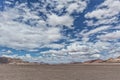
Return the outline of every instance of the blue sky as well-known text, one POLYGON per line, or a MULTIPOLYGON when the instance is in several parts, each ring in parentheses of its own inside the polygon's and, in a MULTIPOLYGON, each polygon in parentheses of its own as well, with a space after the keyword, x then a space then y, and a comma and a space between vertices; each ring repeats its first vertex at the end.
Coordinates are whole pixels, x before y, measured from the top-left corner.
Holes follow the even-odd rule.
POLYGON ((0 3, 0 37, 0 56, 10 57, 15 58, 20 58, 24 60, 31 61, 39 62, 52 63, 60 63, 79 62, 94 59, 107 59, 107 58, 120 56, 120 8, 119 3, 120 5, 120 0, 1 0, 0 3))

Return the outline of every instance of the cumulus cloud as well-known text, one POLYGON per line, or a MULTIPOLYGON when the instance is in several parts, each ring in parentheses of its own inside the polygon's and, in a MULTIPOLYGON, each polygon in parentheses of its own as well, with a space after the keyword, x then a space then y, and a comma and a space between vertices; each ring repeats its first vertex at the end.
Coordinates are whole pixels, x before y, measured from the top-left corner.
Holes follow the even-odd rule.
POLYGON ((120 4, 119 6, 120 2, 119 0, 105 0, 103 3, 98 6, 97 6, 96 10, 92 11, 93 12, 89 12, 84 16, 87 18, 91 18, 89 19, 95 18, 98 20, 94 22, 93 20, 87 21, 85 22, 87 22, 89 26, 91 26, 95 25, 96 26, 102 24, 106 24, 119 23, 119 19, 118 16, 120 12, 120 4))
POLYGON ((35 28, 27 27, 22 25, 22 28, 20 25, 19 27, 17 23, 15 27, 14 26, 10 26, 9 24, 9 26, 5 26, 0 28, 1 32, 0 37, 0 42, 1 46, 6 46, 17 49, 30 49, 37 48, 41 46, 43 45, 41 44, 50 44, 48 43, 53 42, 59 40, 61 38, 61 34, 59 33, 59 29, 55 28, 51 28, 46 30, 45 31, 40 29, 41 28, 35 28))
POLYGON ((115 40, 120 39, 120 31, 116 31, 114 32, 105 34, 105 35, 98 36, 99 39, 107 41, 115 40))
POLYGON ((78 12, 77 13, 81 12, 87 7, 87 3, 83 1, 82 3, 82 1, 78 1, 78 3, 73 3, 68 6, 67 10, 70 14, 74 12, 78 12))
MULTIPOLYGON (((74 21, 76 20, 76 16, 71 14, 75 13, 79 14, 84 12, 83 11, 87 8, 87 2, 90 0, 43 0, 39 1, 43 4, 37 3, 31 3, 31 7, 29 8, 25 2, 24 4, 24 2, 20 4, 16 2, 15 6, 12 8, 8 7, 14 4, 10 0, 6 0, 5 4, 6 4, 5 10, 2 12, 0 12, 0 46, 5 47, 11 48, 20 51, 18 50, 23 50, 27 51, 27 53, 22 55, 15 54, 10 50, 8 50, 2 51, 2 56, 16 58, 20 58, 24 60, 35 61, 39 62, 52 63, 61 63, 76 62, 99 58, 104 59, 114 56, 114 57, 119 55, 120 49, 120 44, 118 40, 120 39, 120 30, 119 22, 120 5, 119 7, 120 1, 118 0, 106 0, 102 3, 94 8, 96 9, 91 11, 92 12, 87 12, 84 17, 86 18, 85 23, 88 25, 80 27, 77 31, 74 31, 75 34, 73 34, 71 31, 68 35, 77 35, 77 38, 72 38, 72 36, 67 36, 63 33, 61 32, 64 32, 64 27, 68 27, 67 28, 69 31, 71 27, 74 27, 74 21), (33 57, 30 53, 33 52, 36 56, 33 57), (112 25, 112 24, 116 24, 117 25, 112 25), (34 53, 35 51, 37 54, 34 53), (81 29, 84 28, 83 30, 81 29), (8 54, 3 54, 6 53, 8 54)), ((74 30, 74 28, 71 29, 74 30)))
POLYGON ((10 50, 8 50, 2 49, 0 52, 1 55, 4 54, 8 55, 14 53, 10 50))
MULTIPOLYGON (((5 3, 7 5, 5 11, 1 12, 0 13, 1 16, 0 21, 0 32, 1 30, 0 39, 0 45, 16 49, 30 49, 39 48, 43 46, 51 44, 51 43, 59 40, 63 37, 61 33, 62 28, 55 27, 58 26, 65 26, 70 28, 73 25, 74 19, 71 15, 70 12, 72 12, 75 10, 82 12, 86 7, 87 1, 83 1, 75 0, 74 3, 69 3, 73 1, 74 0, 68 1, 70 0, 64 1, 57 1, 53 0, 51 1, 47 0, 46 2, 44 1, 40 1, 44 3, 45 4, 41 5, 39 3, 35 3, 31 4, 33 8, 29 8, 28 9, 27 4, 23 3, 19 4, 16 4, 14 8, 10 8, 9 5, 13 5, 13 3, 12 2, 7 0, 5 3), (56 11, 56 10, 60 13, 61 13, 58 9, 57 7, 60 6, 64 6, 67 11, 68 12, 61 16, 58 14, 54 13, 52 9, 47 10, 48 4, 50 8, 51 7, 54 7, 54 11, 56 11), (41 13, 45 13, 43 14, 45 15, 39 16, 40 11, 41 13), (52 26, 50 27, 46 26, 48 25, 52 26), (68 8, 71 7, 72 9, 72 10, 68 8), (78 6, 73 6, 71 5, 76 5, 78 6), (82 5, 77 5, 79 4, 81 4, 82 5), (69 5, 69 7, 66 6, 69 5), (37 4, 37 6, 35 5, 37 4)), ((54 46, 58 46, 57 44, 53 44, 54 46)), ((60 7, 59 8, 60 10, 60 7)))
POLYGON ((88 37, 92 34, 95 34, 99 32, 104 31, 110 28, 112 26, 101 26, 97 28, 96 28, 85 33, 83 34, 81 31, 80 35, 83 35, 83 38, 87 38, 88 37))
POLYGON ((71 16, 67 15, 60 16, 53 14, 48 16, 48 21, 47 19, 48 24, 53 26, 62 25, 70 27, 74 24, 73 23, 74 20, 71 16))
POLYGON ((57 56, 61 58, 61 57, 65 57, 66 56, 72 60, 73 60, 73 63, 76 59, 81 58, 78 60, 83 60, 81 61, 92 58, 94 59, 102 57, 101 56, 100 52, 104 49, 104 47, 106 47, 108 46, 104 44, 104 43, 98 46, 96 45, 98 44, 88 43, 84 43, 83 45, 83 42, 74 42, 66 46, 66 48, 63 48, 59 50, 51 50, 43 52, 41 53, 44 54, 48 54, 46 55, 51 54, 55 55, 51 57, 57 56), (99 48, 102 46, 104 46, 103 48, 99 48))
POLYGON ((87 23, 88 26, 96 27, 96 28, 91 30, 87 32, 83 32, 80 34, 84 33, 83 36, 84 34, 83 40, 89 41, 87 40, 91 39, 88 37, 89 35, 101 32, 101 34, 97 35, 99 34, 96 34, 96 38, 97 38, 104 41, 112 41, 116 40, 120 38, 119 35, 119 22, 120 22, 119 18, 120 10, 120 6, 118 5, 120 2, 119 0, 113 0, 115 1, 111 0, 105 0, 104 2, 97 6, 95 10, 92 11, 87 13, 85 16, 85 18, 89 19, 90 20, 86 20, 85 23, 87 23), (112 25, 115 24, 117 25, 112 25))
POLYGON ((0 45, 3 46, 12 48, 17 49, 32 49, 41 47, 43 45, 48 44, 50 43, 58 40, 61 39, 62 35, 61 36, 60 29, 58 28, 53 27, 51 28, 47 28, 40 26, 42 27, 31 27, 27 25, 20 23, 12 21, 9 20, 9 22, 0 20, 3 21, 0 24, 1 25, 0 28, 0 33, 1 31, 0 38, 0 45))

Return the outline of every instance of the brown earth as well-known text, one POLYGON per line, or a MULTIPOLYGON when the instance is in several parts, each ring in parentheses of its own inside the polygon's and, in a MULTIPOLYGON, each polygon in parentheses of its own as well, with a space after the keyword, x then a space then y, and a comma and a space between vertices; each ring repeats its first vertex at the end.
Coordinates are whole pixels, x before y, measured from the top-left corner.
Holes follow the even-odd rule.
POLYGON ((15 59, 3 57, 0 57, 0 80, 120 80, 120 57, 115 58, 111 58, 107 60, 103 60, 99 59, 87 61, 83 63, 75 63, 67 64, 51 65, 45 64, 31 63, 24 61, 23 61, 20 59, 15 59))
POLYGON ((110 63, 106 64, 108 63, 91 64, 81 64, 77 63, 79 64, 66 64, 54 65, 50 65, 40 64, 42 65, 34 64, 24 65, 18 64, 20 65, 12 64, 0 64, 0 80, 120 80, 120 64, 110 63))

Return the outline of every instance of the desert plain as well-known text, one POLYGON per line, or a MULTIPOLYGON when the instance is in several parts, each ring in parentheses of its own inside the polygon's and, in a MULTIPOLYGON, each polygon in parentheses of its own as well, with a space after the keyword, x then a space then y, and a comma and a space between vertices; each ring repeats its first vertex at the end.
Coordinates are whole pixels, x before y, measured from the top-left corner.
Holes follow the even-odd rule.
POLYGON ((56 65, 40 64, 26 64, 28 65, 21 64, 17 65, 19 64, 0 64, 0 80, 120 80, 120 64, 116 63, 118 64, 112 63, 107 63, 91 64, 82 64, 78 63, 76 64, 60 64, 56 65))

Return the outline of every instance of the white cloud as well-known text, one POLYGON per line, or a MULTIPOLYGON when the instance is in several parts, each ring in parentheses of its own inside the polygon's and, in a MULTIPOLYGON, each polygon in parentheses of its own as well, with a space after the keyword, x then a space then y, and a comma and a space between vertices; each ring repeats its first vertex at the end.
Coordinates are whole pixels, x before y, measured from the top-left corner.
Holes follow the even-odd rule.
POLYGON ((29 54, 26 54, 25 57, 27 58, 31 58, 33 57, 29 54))
POLYGON ((91 26, 95 25, 96 26, 102 24, 106 24, 119 23, 119 19, 118 16, 120 12, 120 4, 119 6, 120 2, 119 0, 107 0, 105 1, 101 4, 98 6, 97 6, 96 10, 91 11, 93 12, 88 12, 85 16, 86 18, 90 18, 92 20, 90 20, 85 23, 89 23, 87 24, 91 26), (95 18, 99 20, 95 22, 91 22, 93 21, 92 18, 95 18))
POLYGON ((90 31, 83 34, 83 33, 80 35, 84 35, 82 36, 87 37, 92 34, 98 33, 98 32, 106 30, 112 26, 102 26, 97 28, 96 28, 92 30, 90 30, 90 31))
POLYGON ((102 40, 108 41, 111 40, 109 41, 113 40, 120 39, 120 31, 116 31, 114 32, 105 34, 105 35, 98 36, 98 38, 102 40))
POLYGON ((59 16, 54 14, 50 15, 48 15, 48 21, 47 19, 48 24, 52 25, 53 26, 62 25, 70 27, 74 24, 73 23, 74 19, 68 15, 59 16))
MULTIPOLYGON (((85 21, 89 27, 90 26, 97 27, 96 29, 89 30, 89 31, 87 30, 80 33, 80 35, 83 35, 83 40, 86 40, 87 41, 93 38, 94 39, 93 37, 88 37, 93 34, 96 40, 96 43, 100 44, 98 46, 102 43, 99 43, 99 41, 101 41, 105 44, 104 45, 107 43, 111 44, 108 46, 114 46, 112 45, 113 44, 107 41, 111 41, 114 42, 115 45, 118 45, 119 41, 116 40, 120 39, 120 35, 119 37, 120 33, 119 35, 120 32, 119 27, 120 29, 119 25, 120 19, 119 21, 120 7, 120 0, 105 0, 104 2, 99 5, 97 5, 95 10, 91 10, 93 11, 87 13, 85 16, 85 18, 89 19, 85 21), (94 20, 95 19, 97 20, 94 20), (114 24, 116 25, 113 25, 114 24)), ((105 46, 103 50, 107 48, 111 48, 106 47, 105 46)), ((110 53, 110 51, 109 51, 105 53, 110 53)), ((115 48, 114 50, 116 50, 115 48)), ((115 53, 117 53, 116 51, 115 53)))
MULTIPOLYGON (((49 46, 50 47, 62 47, 62 45, 53 44, 51 43, 59 40, 64 37, 62 36, 61 32, 60 34, 61 28, 55 27, 58 25, 62 26, 64 25, 70 28, 71 28, 72 24, 73 26, 74 18, 68 13, 70 12, 67 6, 69 5, 69 3, 73 1, 74 0, 69 0, 65 1, 61 0, 60 1, 53 0, 51 1, 47 0, 46 2, 43 1, 41 1, 45 3, 41 7, 39 3, 38 2, 36 7, 36 3, 33 3, 33 9, 28 8, 26 4, 24 3, 20 4, 16 4, 16 5, 14 8, 6 7, 4 12, 0 12, 0 17, 1 15, 0 22, 0 33, 1 31, 0 38, 0 46, 3 46, 16 49, 28 49, 29 51, 34 49, 35 48, 39 48, 47 45, 46 46, 50 44, 53 46, 49 46), (53 12, 52 13, 52 9, 47 10, 46 8, 48 5, 49 4, 51 5, 49 6, 54 6, 55 10, 58 10, 59 13, 59 11, 56 7, 60 8, 65 7, 68 12, 63 15, 59 16, 53 12), (43 17, 44 16, 39 16, 39 12, 42 12, 47 17, 45 21, 43 17), (53 27, 47 27, 46 24, 48 24, 52 26, 53 27), (25 24, 28 23, 29 25, 25 24), (55 3, 54 1, 55 1, 57 2, 55 3)), ((72 3, 70 4, 72 7, 70 8, 74 7, 73 10, 77 10, 82 12, 86 7, 87 2, 86 1, 82 1, 76 0, 74 2, 78 7, 75 8, 72 3), (77 9, 79 6, 79 10, 77 9), (82 5, 77 5, 80 4, 82 5)), ((7 0, 5 3, 10 5, 13 3, 7 0)))
POLYGON ((102 59, 106 59, 111 57, 115 57, 119 56, 120 47, 120 43, 115 44, 113 45, 112 43, 99 41, 99 42, 94 43, 90 42, 85 43, 81 42, 74 42, 66 46, 66 49, 65 47, 61 49, 57 50, 52 50, 44 51, 43 53, 43 51, 39 54, 43 54, 43 56, 39 56, 33 57, 29 54, 18 56, 20 55, 7 55, 3 54, 2 56, 7 57, 17 58, 21 58, 21 59, 29 61, 42 62, 52 64, 64 63, 77 62, 89 60, 94 59, 98 59, 98 58, 102 59))
MULTIPOLYGON (((44 54, 53 54, 60 57, 67 55, 67 56, 71 55, 69 56, 76 56, 76 60, 79 56, 79 59, 81 55, 81 57, 85 55, 86 55, 86 58, 86 59, 90 59, 88 58, 93 57, 93 55, 96 55, 96 57, 94 56, 94 58, 99 58, 98 57, 98 53, 100 56, 99 52, 100 54, 100 51, 98 47, 101 47, 99 46, 94 45, 96 44, 91 43, 87 43, 83 44, 83 42, 74 42, 66 46, 66 49, 65 47, 59 50, 51 50, 43 52, 41 53, 44 54), (88 54, 90 57, 87 56, 88 54)), ((104 45, 105 44, 101 45, 104 46, 104 45)))
POLYGON ((91 57, 95 58, 93 57, 97 58, 100 58, 101 55, 99 54, 93 54, 91 57))
POLYGON ((59 49, 64 48, 65 44, 60 44, 50 43, 52 44, 44 45, 43 47, 55 49, 59 49))
POLYGON ((53 27, 51 28, 43 28, 42 26, 40 27, 31 27, 27 25, 12 21, 6 22, 7 21, 3 22, 4 21, 0 22, 0 30, 1 34, 0 35, 0 45, 3 46, 4 46, 16 49, 29 49, 38 48, 42 46, 43 45, 48 44, 50 43, 58 40, 61 39, 62 35, 61 36, 60 29, 58 28, 53 27))
POLYGON ((73 3, 68 6, 67 10, 70 14, 74 12, 79 12, 77 13, 82 12, 83 12, 83 10, 87 7, 87 3, 83 1, 84 2, 73 3))
MULTIPOLYGON (((85 18, 89 18, 89 20, 85 20, 88 26, 94 26, 97 27, 93 29, 93 27, 92 28, 91 30, 85 29, 82 31, 78 33, 78 31, 75 31, 75 35, 82 37, 82 41, 76 41, 79 40, 79 37, 75 38, 77 39, 72 39, 68 37, 63 35, 62 31, 64 26, 71 28, 76 18, 76 17, 72 16, 71 14, 75 12, 80 13, 84 11, 87 6, 87 0, 40 0, 45 4, 33 3, 31 9, 26 6, 27 5, 23 3, 19 5, 17 3, 14 8, 10 8, 6 7, 6 9, 4 12, 0 12, 0 17, 1 15, 0 22, 0 46, 7 47, 19 50, 23 49, 32 52, 39 52, 39 49, 44 48, 51 48, 50 50, 40 51, 41 52, 36 54, 38 55, 35 57, 28 53, 24 55, 19 56, 21 55, 13 54, 15 55, 9 54, 4 54, 1 56, 20 58, 25 60, 42 62, 51 63, 64 63, 71 62, 88 60, 90 59, 103 58, 107 58, 102 56, 106 55, 110 55, 106 57, 115 56, 119 55, 120 49, 120 43, 118 42, 114 43, 114 45, 111 43, 106 41, 111 40, 115 40, 120 39, 120 31, 115 31, 109 32, 109 30, 115 29, 115 30, 120 28, 119 25, 115 26, 111 25, 112 24, 119 24, 119 21, 118 17, 120 12, 120 5, 119 7, 120 1, 118 0, 107 0, 105 1, 101 4, 96 7, 96 9, 91 12, 88 12, 85 16, 85 18), (58 43, 53 43, 62 39, 66 39, 66 41, 70 42, 70 44, 64 42, 60 44, 58 43), (88 41, 93 38, 89 36, 94 35, 95 34, 96 39, 97 37, 96 42, 90 42, 88 41), (95 21, 91 18, 95 18, 99 21, 95 21), (51 9, 45 8, 48 7, 48 4, 51 9), (38 15, 43 15, 44 16, 40 16, 38 15), (43 14, 39 14, 39 12, 41 13, 43 14), (46 25, 50 25, 49 27, 46 25), (43 56, 38 56, 41 55, 43 56)), ((12 53, 9 50, 7 51, 2 51, 5 52, 12 53)))
POLYGON ((2 54, 8 54, 6 55, 11 54, 14 53, 10 50, 2 49, 0 52, 2 54))

